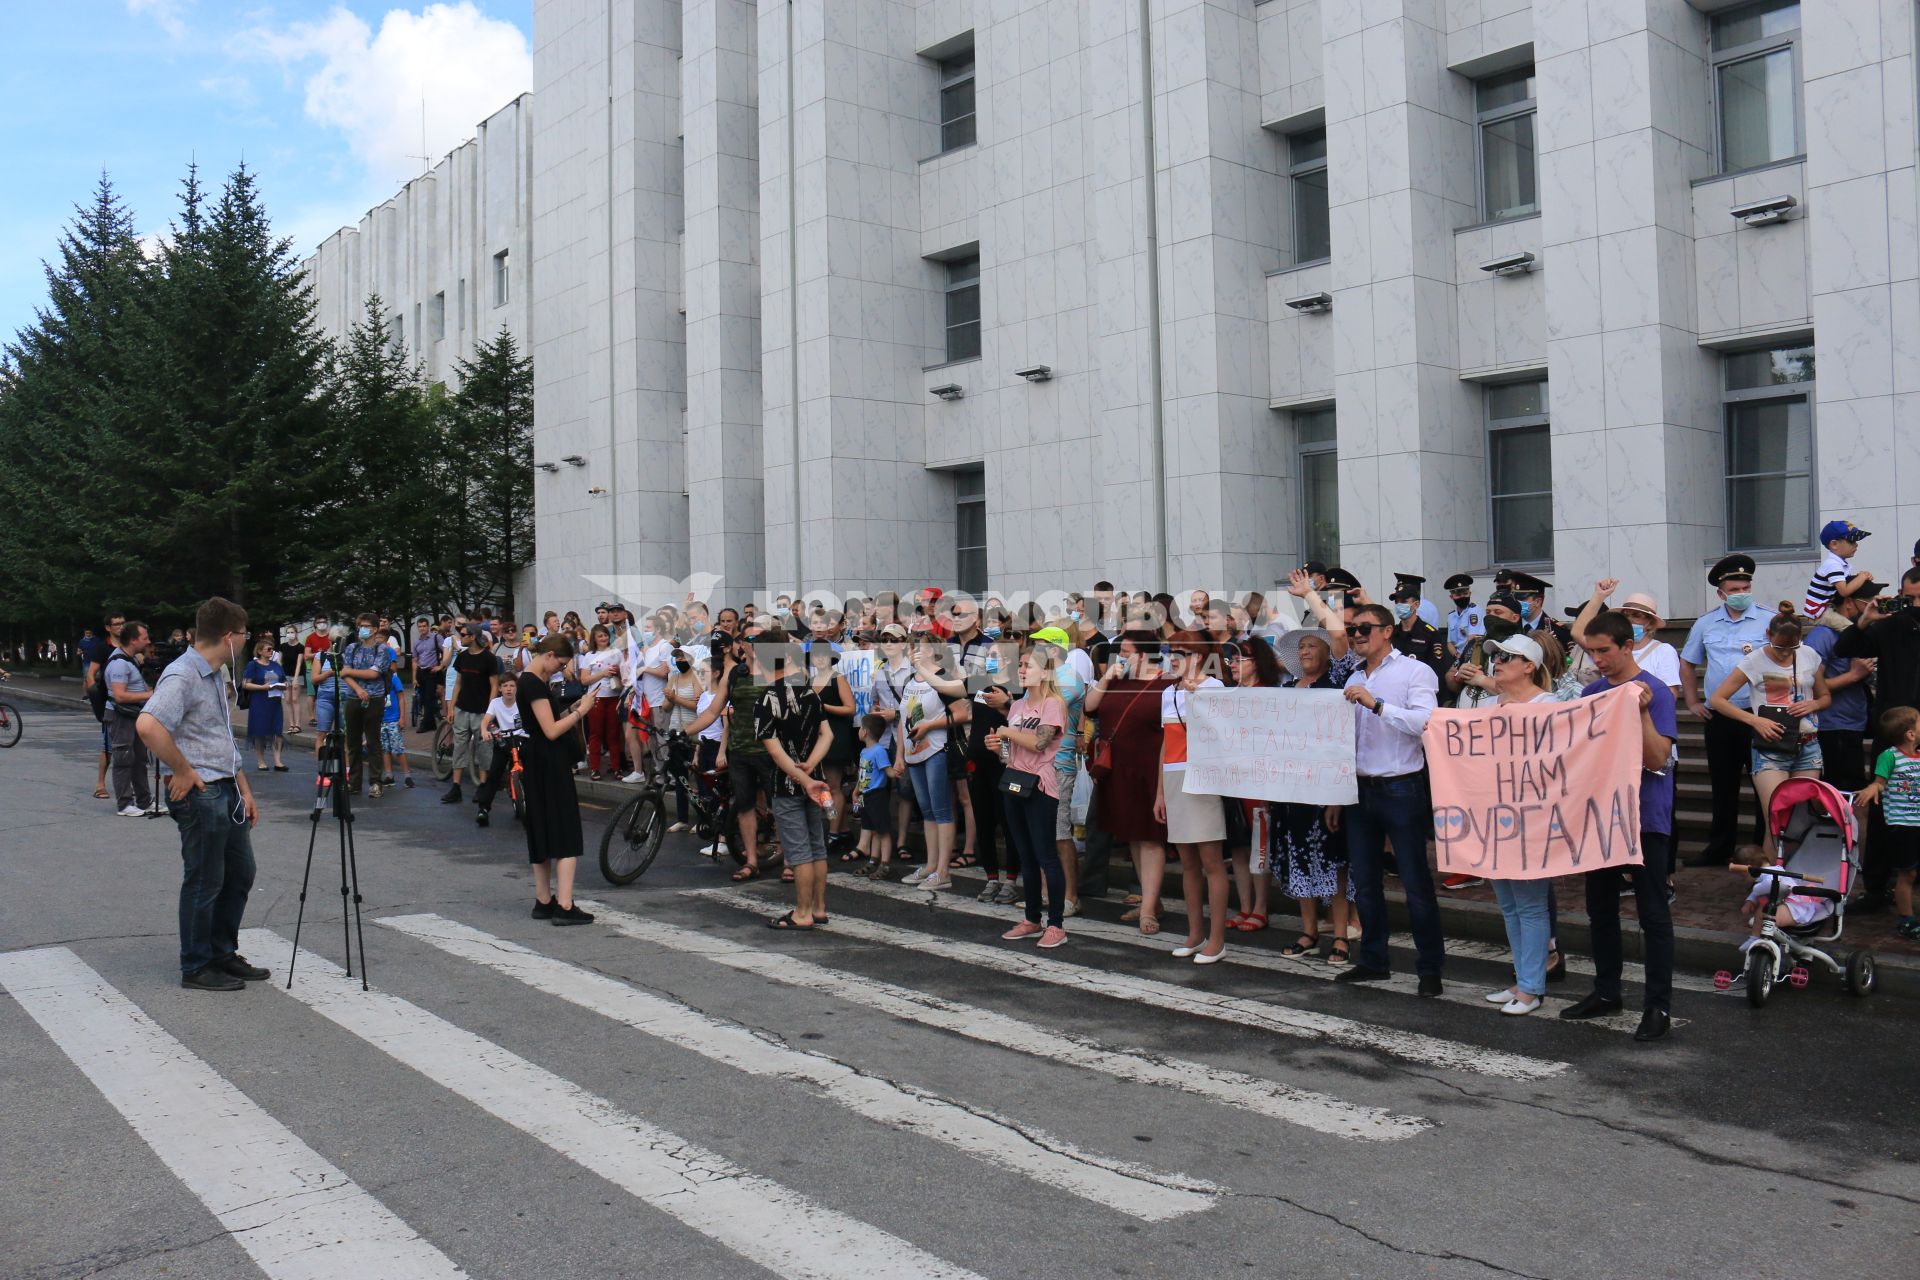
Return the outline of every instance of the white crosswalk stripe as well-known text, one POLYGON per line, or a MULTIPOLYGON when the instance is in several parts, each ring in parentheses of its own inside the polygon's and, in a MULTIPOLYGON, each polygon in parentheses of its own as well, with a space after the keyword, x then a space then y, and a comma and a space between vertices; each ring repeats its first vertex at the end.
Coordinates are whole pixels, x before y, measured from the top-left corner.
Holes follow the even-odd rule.
MULTIPOLYGON (((963 895, 920 890, 906 885, 850 879, 834 882, 834 888, 925 905, 931 903, 941 910, 992 919, 1006 927, 1014 918, 1005 908, 981 904, 963 895)), ((1329 982, 1341 971, 1317 957, 1299 959, 1281 956, 1265 948, 1234 945, 1231 931, 1224 965, 1258 969, 1329 982)), ((1135 927, 1080 917, 1073 918, 1069 932, 1167 955, 1174 943, 1166 934, 1148 938, 1135 927)), ((1498 1012, 1481 998, 1488 988, 1453 981, 1438 999, 1474 1010, 1477 1015, 1499 1017, 1498 1012)), ((1567 1023, 1629 1034, 1636 1029, 1640 1015, 1637 1011, 1567 1023)), ((1402 973, 1367 985, 1371 989, 1417 997, 1418 979, 1414 975, 1402 973)), ((1543 1018, 1569 1001, 1561 997, 1548 996, 1548 1008, 1535 1015, 1543 1018)), ((1459 954, 1454 942, 1448 942, 1449 955, 1459 954)), ((1498 958, 1504 962, 1508 955, 1500 951, 1498 958)))
POLYGON ((826 1054, 798 1049, 741 1026, 436 915, 382 918, 378 923, 617 1022, 745 1072, 809 1085, 836 1103, 898 1131, 921 1135, 1032 1179, 1151 1223, 1168 1220, 1211 1207, 1219 1189, 1211 1184, 1084 1151, 1055 1136, 992 1113, 866 1073, 826 1054))
MULTIPOLYGON (((303 951, 299 979, 288 994, 344 1029, 446 1089, 769 1271, 798 1280, 964 1280, 974 1273, 744 1169, 398 997, 378 991, 364 992, 333 963, 303 951)), ((277 933, 254 928, 243 933, 243 949, 257 962, 282 972, 291 957, 291 945, 277 933)))
POLYGON ((1412 1137, 1431 1128, 1431 1121, 1343 1101, 1333 1096, 1189 1060, 1117 1048, 974 1006, 867 977, 844 974, 823 965, 642 918, 597 902, 586 903, 599 922, 635 939, 714 962, 776 982, 810 990, 985 1043, 1141 1084, 1173 1090, 1345 1139, 1388 1141, 1412 1137))
POLYGON ((246 1253, 272 1280, 332 1280, 346 1276, 406 1280, 449 1280, 466 1275, 451 1260, 197 1057, 66 947, 0 954, 0 986, 4 986, 184 1185, 199 1198, 246 1253))
MULTIPOLYGON (((927 933, 839 915, 832 917, 831 932, 941 956, 972 965, 1097 994, 1296 1037, 1312 1039, 1385 1054, 1419 1064, 1518 1080, 1537 1080, 1566 1072, 1568 1064, 1361 1022, 1344 1017, 1206 992, 1093 968, 1036 954, 1025 946, 957 942, 927 933)), ((689 890, 687 896, 716 902, 765 915, 769 913, 769 900, 734 889, 689 890)))

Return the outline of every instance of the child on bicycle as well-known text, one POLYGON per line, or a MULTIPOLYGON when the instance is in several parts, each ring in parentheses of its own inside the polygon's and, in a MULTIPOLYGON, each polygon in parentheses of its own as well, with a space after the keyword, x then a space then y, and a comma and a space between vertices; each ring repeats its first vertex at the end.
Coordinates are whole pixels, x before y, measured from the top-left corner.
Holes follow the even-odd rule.
MULTIPOLYGON (((500 788, 507 783, 513 760, 513 751, 501 740, 522 733, 521 713, 517 705, 516 680, 502 680, 498 696, 491 700, 483 717, 480 731, 483 739, 493 745, 490 765, 485 778, 475 795, 477 827, 489 826, 491 804, 500 788)), ((516 804, 516 818, 520 810, 516 804)))
MULTIPOLYGON (((1830 900, 1818 896, 1791 892, 1795 886, 1810 883, 1806 878, 1789 874, 1755 875, 1753 887, 1741 908, 1742 919, 1748 922, 1750 938, 1743 948, 1761 935, 1766 915, 1765 909, 1772 894, 1776 876, 1785 892, 1773 915, 1774 923, 1783 929, 1811 924, 1833 913, 1830 900)), ((1745 845, 1738 850, 1733 865, 1745 867, 1750 874, 1764 867, 1775 865, 1763 847, 1756 845, 1745 845)))
POLYGON ((855 873, 877 880, 889 880, 892 872, 893 830, 891 782, 888 771, 892 763, 888 721, 880 715, 869 713, 861 718, 859 729, 861 743, 854 806, 860 817, 860 834, 857 850, 869 860, 855 873))

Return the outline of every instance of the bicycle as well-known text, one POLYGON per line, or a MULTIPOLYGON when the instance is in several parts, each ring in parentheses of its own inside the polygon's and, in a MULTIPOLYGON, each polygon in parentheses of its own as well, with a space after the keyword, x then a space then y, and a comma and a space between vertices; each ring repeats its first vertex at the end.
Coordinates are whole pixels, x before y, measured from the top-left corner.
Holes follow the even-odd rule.
POLYGON ((442 721, 436 731, 432 746, 432 758, 435 777, 437 781, 445 781, 450 778, 453 769, 454 751, 454 733, 451 721, 442 721))
POLYGON ((737 862, 745 862, 734 823, 732 800, 724 770, 694 770, 694 744, 677 730, 666 738, 664 765, 642 791, 622 804, 603 833, 600 848, 601 873, 609 883, 624 886, 638 879, 651 865, 659 852, 668 824, 666 807, 669 777, 683 781, 688 789, 693 830, 707 847, 727 850, 737 862))
MULTIPOLYGON (((18 742, 22 733, 22 718, 20 712, 10 703, 0 702, 0 748, 10 748, 18 742)), ((0 681, 11 677, 0 674, 0 681)))

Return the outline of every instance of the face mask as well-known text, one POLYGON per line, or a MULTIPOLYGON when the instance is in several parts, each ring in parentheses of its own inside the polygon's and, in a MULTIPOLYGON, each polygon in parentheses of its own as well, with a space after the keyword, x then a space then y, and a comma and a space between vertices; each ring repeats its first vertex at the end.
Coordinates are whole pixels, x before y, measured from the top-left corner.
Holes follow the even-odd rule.
POLYGON ((997 641, 1001 638, 1002 632, 1001 628, 997 626, 990 626, 984 629, 983 633, 988 639, 997 641))
POLYGON ((1069 619, 1077 624, 1082 621, 1083 615, 1082 611, 1078 610, 1069 610, 1068 615, 1069 619))
POLYGON ((998 674, 1001 668, 1000 660, 998 654, 990 652, 987 657, 985 663, 985 670, 989 675, 998 674))
POLYGON ((1486 634, 1488 639, 1496 641, 1503 641, 1512 637, 1520 629, 1518 623, 1501 617, 1490 616, 1485 619, 1486 634))
POLYGON ((366 640, 370 638, 373 630, 369 627, 363 627, 358 628, 358 635, 361 640, 366 640))
POLYGON ((1471 606, 1472 601, 1471 596, 1465 595, 1456 595, 1451 598, 1457 609, 1465 609, 1471 606))
POLYGON ((1637 644, 1645 639, 1645 627, 1639 624, 1632 624, 1632 630, 1633 640, 1637 644))
POLYGON ((1522 622, 1529 620, 1532 616, 1533 610, 1533 602, 1530 600, 1522 600, 1520 610, 1522 622))
POLYGON ((675 664, 678 671, 685 673, 689 671, 691 666, 690 662, 685 660, 680 660, 675 664))
POLYGON ((649 643, 654 641, 656 634, 655 630, 650 627, 642 630, 642 636, 645 641, 649 643))
POLYGON ((1398 619, 1404 620, 1411 616, 1413 612, 1413 607, 1410 603, 1404 602, 1397 602, 1394 607, 1395 614, 1398 619))
POLYGON ((1744 611, 1752 607, 1754 597, 1750 591, 1732 594, 1726 597, 1726 606, 1730 609, 1736 611, 1744 611))

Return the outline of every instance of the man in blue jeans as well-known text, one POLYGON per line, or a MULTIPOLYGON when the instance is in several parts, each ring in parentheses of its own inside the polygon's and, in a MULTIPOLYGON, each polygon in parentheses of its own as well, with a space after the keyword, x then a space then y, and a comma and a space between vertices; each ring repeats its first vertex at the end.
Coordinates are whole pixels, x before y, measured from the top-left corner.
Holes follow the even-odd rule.
POLYGON ((181 985, 195 990, 230 991, 269 977, 269 970, 251 965, 237 951, 237 935, 256 870, 249 833, 258 816, 232 730, 228 676, 221 669, 241 667, 248 639, 246 611, 232 602, 215 596, 196 611, 195 644, 165 669, 142 710, 136 727, 141 740, 164 767, 171 814, 181 835, 183 878, 179 901, 181 985))
POLYGON ((1437 704, 1438 680, 1431 667, 1394 649, 1395 619, 1383 606, 1368 604, 1354 610, 1346 628, 1350 652, 1361 664, 1346 681, 1345 697, 1354 706, 1359 801, 1355 805, 1328 810, 1329 827, 1345 824, 1350 876, 1363 935, 1354 963, 1335 977, 1338 982, 1371 982, 1389 977, 1388 938, 1390 923, 1382 884, 1389 841, 1400 875, 1417 951, 1418 993, 1429 998, 1443 994, 1444 946, 1427 846, 1434 830, 1422 734, 1437 704))

